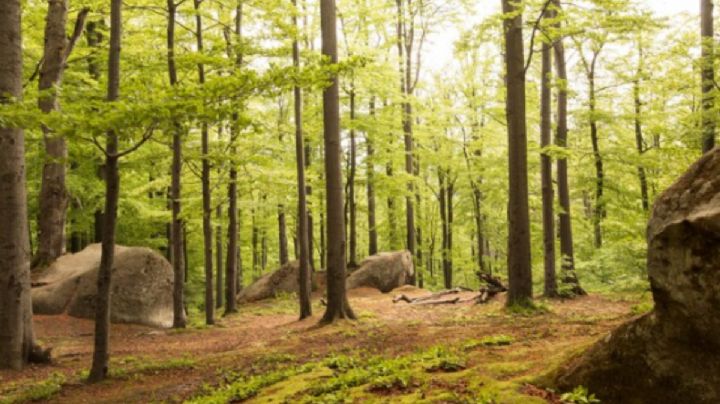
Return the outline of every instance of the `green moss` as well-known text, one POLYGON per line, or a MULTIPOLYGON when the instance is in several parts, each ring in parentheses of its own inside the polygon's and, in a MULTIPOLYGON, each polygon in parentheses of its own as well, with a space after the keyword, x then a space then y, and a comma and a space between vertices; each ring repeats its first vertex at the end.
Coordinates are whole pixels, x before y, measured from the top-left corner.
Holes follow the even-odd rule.
POLYGON ((493 335, 484 337, 480 339, 471 339, 466 341, 463 345, 463 349, 467 351, 472 350, 478 347, 483 346, 505 346, 510 345, 514 342, 514 338, 510 336, 499 334, 501 335, 493 335))
POLYGON ((52 373, 47 379, 25 386, 16 386, 9 390, 11 391, 1 392, 4 397, 0 397, 0 404, 21 403, 49 399, 61 391, 62 387, 67 381, 63 373, 52 373))

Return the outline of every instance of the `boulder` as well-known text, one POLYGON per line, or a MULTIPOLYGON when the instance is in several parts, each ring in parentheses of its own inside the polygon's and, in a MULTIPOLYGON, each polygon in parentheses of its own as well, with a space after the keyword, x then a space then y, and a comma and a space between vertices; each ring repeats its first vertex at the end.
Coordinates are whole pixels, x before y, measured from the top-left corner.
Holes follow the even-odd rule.
MULTIPOLYGON (((272 272, 264 275, 259 278, 254 282, 240 291, 238 295, 238 301, 242 303, 252 302, 275 297, 282 294, 298 293, 299 289, 298 277, 299 275, 299 265, 298 261, 291 261, 272 272)), ((312 290, 324 289, 325 281, 325 276, 324 272, 317 271, 311 274, 312 284, 312 290)))
POLYGON ((714 149, 696 163, 656 201, 648 227, 648 272, 655 305, 652 312, 617 329, 585 353, 571 360, 553 375, 551 384, 562 390, 569 390, 578 385, 583 385, 605 402, 622 403, 720 403, 720 253, 720 149, 714 149))
POLYGON ((406 284, 408 279, 414 275, 414 269, 412 257, 409 251, 399 251, 397 252, 386 252, 371 256, 362 261, 357 269, 351 273, 347 280, 347 289, 352 289, 362 287, 370 287, 375 288, 384 293, 388 293, 397 288, 406 284))
MULTIPOLYGON (((173 271, 169 262, 162 256, 149 248, 116 246, 112 275, 111 321, 117 323, 135 323, 158 327, 171 327, 173 318, 173 271)), ((101 257, 101 244, 92 244, 79 253, 63 256, 43 271, 33 275, 32 299, 34 313, 51 315, 66 313, 75 317, 94 319, 97 276, 101 257)))

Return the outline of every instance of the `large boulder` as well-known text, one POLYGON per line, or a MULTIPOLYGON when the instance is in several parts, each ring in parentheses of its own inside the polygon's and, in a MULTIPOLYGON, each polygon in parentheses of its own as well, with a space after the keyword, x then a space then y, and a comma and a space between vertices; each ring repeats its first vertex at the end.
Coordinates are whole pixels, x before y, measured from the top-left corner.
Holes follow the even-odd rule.
POLYGON ((408 251, 400 251, 396 252, 387 252, 368 257, 360 263, 360 266, 347 278, 347 289, 352 289, 362 287, 368 287, 375 288, 384 293, 388 293, 394 289, 406 284, 408 279, 414 275, 414 267, 411 253, 408 251))
POLYGON ((554 375, 554 386, 567 391, 576 385, 585 385, 604 402, 623 403, 720 403, 720 149, 714 149, 696 163, 672 186, 657 199, 648 228, 648 270, 655 306, 652 312, 619 328, 582 355, 573 359, 554 375))
MULTIPOLYGON (((173 318, 173 270, 168 261, 158 253, 148 248, 116 246, 112 274, 111 321, 117 323, 135 323, 158 327, 171 327, 173 318)), ((45 270, 33 276, 32 300, 34 313, 51 315, 65 313, 75 317, 86 318, 94 318, 97 275, 101 256, 101 244, 92 244, 79 253, 63 256, 45 270)))
POLYGON ((240 291, 238 297, 238 302, 251 302, 276 297, 281 294, 288 293, 296 293, 299 289, 298 274, 299 276, 299 266, 298 261, 291 261, 273 272, 263 275, 254 282, 240 291))

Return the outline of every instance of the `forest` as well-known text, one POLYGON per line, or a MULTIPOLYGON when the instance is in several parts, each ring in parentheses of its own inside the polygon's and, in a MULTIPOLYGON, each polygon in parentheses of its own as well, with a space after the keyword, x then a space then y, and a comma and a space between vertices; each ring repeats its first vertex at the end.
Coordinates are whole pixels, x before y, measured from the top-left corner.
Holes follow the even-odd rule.
POLYGON ((0 404, 32 402, 85 403, 720 403, 720 149, 714 147, 719 115, 714 1, 598 0, 0 0, 0 404))

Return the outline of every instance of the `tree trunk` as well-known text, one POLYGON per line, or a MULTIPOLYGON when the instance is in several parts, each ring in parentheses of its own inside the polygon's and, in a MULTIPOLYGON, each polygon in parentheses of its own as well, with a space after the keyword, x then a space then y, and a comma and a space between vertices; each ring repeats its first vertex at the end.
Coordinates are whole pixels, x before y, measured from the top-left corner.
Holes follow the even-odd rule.
POLYGON ((350 148, 348 190, 349 225, 349 258, 348 262, 350 267, 357 267, 357 211, 355 193, 356 163, 356 132, 354 128, 356 108, 356 95, 353 81, 350 97, 350 118, 351 122, 350 139, 350 148))
MULTIPOLYGON (((187 325, 184 307, 184 296, 185 268, 183 246, 183 225, 181 217, 181 186, 182 164, 182 129, 180 123, 176 121, 173 124, 173 151, 171 175, 171 190, 170 194, 172 211, 171 237, 172 262, 174 275, 173 298, 174 313, 173 318, 173 328, 183 328, 187 325)), ((170 83, 174 87, 177 83, 177 74, 175 60, 175 26, 177 5, 172 0, 168 0, 168 4, 167 49, 168 68, 170 83)))
MULTIPOLYGON (((640 94, 640 79, 641 69, 639 69, 638 76, 634 82, 633 90, 635 107, 634 120, 636 144, 638 154, 641 155, 645 152, 642 128, 642 121, 641 117, 642 109, 642 104, 640 94)), ((641 199, 642 207, 645 212, 649 212, 649 194, 646 170, 644 166, 638 164, 638 175, 641 191, 641 199)))
MULTIPOLYGON (((336 74, 332 74, 330 86, 323 90, 323 113, 324 133, 327 219, 327 240, 328 244, 327 261, 327 308, 321 322, 330 323, 340 319, 354 319, 355 315, 350 307, 346 293, 346 284, 345 229, 343 213, 343 190, 341 160, 342 156, 340 134, 339 80, 336 74)), ((336 21, 336 9, 335 0, 321 0, 321 16, 322 54, 330 59, 333 64, 338 64, 336 21)))
POLYGON ((715 134, 716 128, 715 113, 715 80, 714 57, 714 31, 713 0, 700 0, 701 16, 701 36, 702 44, 701 48, 702 67, 701 71, 702 89, 702 146, 703 154, 713 149, 715 145, 715 134))
MULTIPOLYGON (((412 53, 411 55, 412 43, 409 44, 408 34, 406 28, 405 14, 403 4, 404 0, 396 0, 397 8, 397 40, 399 68, 401 79, 401 91, 404 98, 402 102, 402 124, 404 136, 405 166, 406 173, 411 176, 415 174, 413 158, 413 139, 412 106, 410 102, 412 73, 411 69, 412 53)), ((414 192, 414 186, 412 180, 407 184, 406 207, 406 249, 415 257, 416 242, 414 204, 413 198, 414 192)), ((408 284, 415 284, 415 277, 408 277, 408 284)))
POLYGON ((441 250, 442 259, 443 277, 445 289, 452 289, 452 274, 451 265, 449 261, 448 253, 449 249, 448 244, 448 227, 447 188, 447 176, 444 169, 440 168, 438 171, 439 191, 438 198, 440 211, 441 221, 442 251, 441 250))
POLYGON ((503 11, 509 18, 504 19, 507 94, 506 99, 506 108, 508 131, 509 200, 508 205, 508 252, 507 257, 509 289, 507 305, 515 304, 526 305, 532 301, 532 282, 527 171, 527 146, 524 52, 522 30, 522 16, 516 3, 510 0, 502 0, 503 11))
MULTIPOLYGON (((559 217, 560 227, 559 231, 560 237, 560 248, 562 263, 561 267, 562 271, 561 283, 571 288, 570 293, 580 295, 585 293, 580 286, 574 265, 574 253, 572 228, 567 163, 567 157, 560 156, 557 162, 557 172, 558 196, 560 208, 559 217)), ((557 101, 557 114, 556 145, 563 149, 567 149, 567 89, 565 85, 561 85, 558 90, 557 101)), ((557 79, 562 83, 567 83, 567 77, 564 44, 560 37, 554 44, 555 63, 557 71, 557 79)), ((560 0, 553 0, 556 9, 560 10, 561 5, 560 0)), ((558 20, 555 27, 560 28, 561 24, 558 20)))
MULTIPOLYGON (((206 324, 210 325, 214 324, 214 306, 213 253, 212 249, 213 239, 210 179, 209 144, 209 132, 207 122, 201 122, 201 131, 202 167, 201 177, 202 189, 203 223, 203 241, 205 284, 205 298, 204 300, 206 324)), ((199 9, 202 0, 193 0, 195 12, 196 28, 195 35, 198 54, 202 54, 204 46, 203 37, 202 18, 199 9)), ((205 71, 203 63, 198 63, 198 78, 201 85, 205 83, 205 71)))
POLYGON ((602 221, 605 215, 604 204, 604 166, 602 156, 599 147, 599 139, 596 112, 595 68, 595 63, 593 59, 593 65, 588 75, 589 89, 590 129, 591 140, 596 172, 596 180, 595 205, 593 213, 594 243, 596 248, 602 248, 602 221))
MULTIPOLYGON (((541 184, 542 202, 544 269, 544 296, 549 297, 554 297, 558 294, 557 289, 555 247, 554 192, 552 174, 552 158, 542 149, 541 154, 541 184)), ((552 73, 552 56, 550 43, 543 43, 542 48, 541 97, 541 133, 540 146, 544 149, 550 146, 552 142, 552 105, 551 82, 550 77, 552 73)), ((544 17, 549 19, 555 17, 552 15, 544 17)))
MULTIPOLYGON (((33 343, 30 267, 30 247, 25 182, 25 166, 24 133, 22 129, 0 127, 0 283, 2 290, 0 294, 0 368, 22 369, 29 359, 33 343)), ((0 85, 0 105, 12 102, 9 97, 20 99, 22 95, 23 74, 21 24, 21 0, 7 0, 0 3, 0 85)))
POLYGON ((257 225, 257 218, 255 209, 251 209, 252 217, 252 240, 251 238, 252 246, 253 265, 252 269, 254 278, 259 278, 260 266, 260 258, 259 241, 260 233, 259 229, 257 225))
POLYGON ((224 303, 223 282, 223 270, 224 272, 222 257, 222 247, 223 243, 222 238, 222 227, 221 223, 222 217, 222 204, 218 204, 216 208, 216 226, 215 230, 216 246, 215 257, 216 265, 215 296, 216 294, 215 308, 218 309, 222 308, 224 303))
MULTIPOLYGON (((224 315, 226 315, 237 312, 237 293, 242 276, 240 268, 240 253, 238 245, 238 219, 237 196, 237 167, 232 159, 229 172, 228 197, 228 241, 225 274, 225 308, 224 315)), ((236 111, 232 116, 232 120, 230 128, 230 149, 231 155, 236 155, 237 152, 235 144, 238 136, 238 123, 239 115, 236 111)), ((235 22, 235 32, 239 42, 242 38, 242 12, 243 0, 238 0, 236 5, 235 22)), ((237 69, 241 68, 242 62, 242 53, 238 52, 235 59, 235 65, 237 69)))
POLYGON ((279 256, 280 264, 284 265, 289 262, 289 257, 286 220, 285 207, 282 205, 278 205, 278 234, 279 252, 279 256))
MULTIPOLYGON (((295 133, 297 185, 298 197, 298 209, 297 213, 298 221, 296 238, 299 252, 299 270, 298 274, 300 319, 304 319, 312 315, 311 296, 311 276, 309 264, 309 259, 307 203, 305 172, 305 150, 302 114, 303 110, 303 102, 302 89, 297 85, 293 88, 294 96, 294 109, 295 133)), ((293 41, 293 65, 295 69, 300 70, 300 50, 298 38, 296 36, 293 41)), ((298 20, 296 12, 293 16, 293 26, 298 29, 298 20)), ((297 0, 293 0, 293 6, 297 9, 297 0)))
MULTIPOLYGON (((64 137, 54 134, 50 127, 42 126, 45 150, 45 161, 43 166, 39 202, 38 233, 38 250, 33 262, 33 266, 46 266, 65 253, 65 224, 68 205, 68 193, 65 185, 67 154, 67 147, 64 137)), ((46 17, 44 51, 39 76, 39 94, 38 105, 43 114, 59 110, 59 89, 62 83, 66 62, 66 57, 70 43, 66 33, 68 6, 68 0, 48 1, 48 12, 46 17)))
MULTIPOLYGON (((366 146, 367 156, 366 160, 367 182, 368 227, 368 252, 370 256, 374 255, 378 253, 378 239, 376 219, 376 200, 375 193, 374 152, 372 140, 368 131, 366 134, 366 146)), ((372 120, 376 120, 375 99, 376 98, 372 97, 369 105, 370 115, 372 120)))
MULTIPOLYGON (((111 295, 111 273, 113 265, 115 248, 115 232, 120 182, 118 164, 118 134, 113 130, 108 130, 107 137, 105 172, 105 181, 106 187, 103 231, 101 253, 101 260, 97 278, 97 293, 95 305, 95 330, 93 359, 88 381, 97 382, 104 380, 108 375, 111 295)), ((110 44, 108 64, 108 90, 107 101, 111 103, 119 99, 120 61, 122 22, 122 0, 111 0, 111 11, 110 44)))

